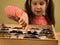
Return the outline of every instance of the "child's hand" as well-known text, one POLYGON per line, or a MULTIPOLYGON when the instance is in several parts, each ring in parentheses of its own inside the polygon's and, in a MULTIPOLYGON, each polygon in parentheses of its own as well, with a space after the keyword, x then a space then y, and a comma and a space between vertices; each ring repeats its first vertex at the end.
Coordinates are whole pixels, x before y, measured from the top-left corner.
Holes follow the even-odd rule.
POLYGON ((23 12, 24 13, 20 16, 19 25, 21 25, 23 28, 24 29, 27 31, 28 29, 28 17, 27 13, 23 12))

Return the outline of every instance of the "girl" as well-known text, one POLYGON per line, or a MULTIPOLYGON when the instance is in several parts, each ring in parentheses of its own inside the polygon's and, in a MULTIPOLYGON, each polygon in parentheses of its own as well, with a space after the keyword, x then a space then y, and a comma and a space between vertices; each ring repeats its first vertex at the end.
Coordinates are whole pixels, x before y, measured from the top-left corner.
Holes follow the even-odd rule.
POLYGON ((44 24, 47 25, 45 24, 53 25, 51 24, 55 25, 54 14, 54 9, 53 0, 26 0, 25 7, 27 13, 29 18, 29 23, 32 24, 44 24))
POLYGON ((26 0, 25 7, 25 11, 22 10, 14 6, 9 6, 5 8, 5 12, 7 16, 11 19, 15 20, 15 21, 19 22, 20 26, 21 24, 23 28, 24 27, 27 29, 26 27, 28 27, 28 22, 30 24, 34 24, 38 25, 42 24, 43 25, 55 25, 54 15, 54 11, 53 0, 26 0))

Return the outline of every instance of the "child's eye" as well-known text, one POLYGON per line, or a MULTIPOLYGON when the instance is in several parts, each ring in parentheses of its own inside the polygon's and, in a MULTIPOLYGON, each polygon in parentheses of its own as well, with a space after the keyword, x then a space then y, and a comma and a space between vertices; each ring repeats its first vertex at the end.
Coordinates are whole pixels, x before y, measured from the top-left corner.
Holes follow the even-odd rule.
POLYGON ((37 5, 37 3, 33 3, 33 5, 37 5))
POLYGON ((44 5, 44 2, 40 2, 40 5, 44 5))

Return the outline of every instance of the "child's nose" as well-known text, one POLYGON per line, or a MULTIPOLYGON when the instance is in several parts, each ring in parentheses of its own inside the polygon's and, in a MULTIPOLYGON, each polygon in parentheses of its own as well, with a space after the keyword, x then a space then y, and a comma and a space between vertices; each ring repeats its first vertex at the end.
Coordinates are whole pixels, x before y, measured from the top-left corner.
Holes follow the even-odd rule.
POLYGON ((41 5, 38 4, 37 7, 39 10, 41 7, 41 5))

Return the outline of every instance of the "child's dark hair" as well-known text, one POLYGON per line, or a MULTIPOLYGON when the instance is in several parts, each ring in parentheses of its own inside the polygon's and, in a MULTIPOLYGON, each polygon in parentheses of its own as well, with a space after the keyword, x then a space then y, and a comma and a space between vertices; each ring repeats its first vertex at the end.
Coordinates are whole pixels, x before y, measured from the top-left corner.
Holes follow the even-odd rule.
MULTIPOLYGON (((47 2, 47 6, 46 13, 45 17, 49 25, 53 24, 55 27, 55 23, 54 14, 54 7, 53 0, 44 0, 47 2)), ((29 18, 29 23, 30 25, 32 18, 33 20, 34 15, 31 10, 31 1, 33 0, 26 0, 25 7, 27 13, 29 18)))

